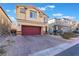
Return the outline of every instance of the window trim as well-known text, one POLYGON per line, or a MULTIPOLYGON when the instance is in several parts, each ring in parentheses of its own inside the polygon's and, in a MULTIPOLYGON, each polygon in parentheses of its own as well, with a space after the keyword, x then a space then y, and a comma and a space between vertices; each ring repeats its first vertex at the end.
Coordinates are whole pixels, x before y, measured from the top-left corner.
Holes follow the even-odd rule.
POLYGON ((20 13, 25 13, 26 12, 25 8, 20 8, 20 13))
POLYGON ((30 18, 33 19, 37 19, 37 12, 32 10, 30 10, 30 18), (32 14, 32 12, 33 12, 33 13, 32 14))
POLYGON ((44 17, 44 23, 47 23, 48 19, 47 17, 44 17))
POLYGON ((42 17, 43 15, 40 11, 39 13, 39 17, 43 18, 42 17))

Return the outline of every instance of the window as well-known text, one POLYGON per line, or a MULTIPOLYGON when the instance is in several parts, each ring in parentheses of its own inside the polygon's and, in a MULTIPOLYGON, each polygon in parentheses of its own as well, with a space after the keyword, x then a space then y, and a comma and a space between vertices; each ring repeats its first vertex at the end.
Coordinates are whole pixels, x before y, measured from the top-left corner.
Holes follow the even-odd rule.
POLYGON ((39 17, 42 17, 43 16, 42 13, 39 13, 39 17))
POLYGON ((20 8, 20 13, 25 13, 25 8, 20 8))
POLYGON ((30 11, 30 18, 36 19, 37 17, 37 12, 33 11, 30 11))
POLYGON ((48 18, 46 17, 44 17, 44 23, 47 23, 48 22, 48 18))

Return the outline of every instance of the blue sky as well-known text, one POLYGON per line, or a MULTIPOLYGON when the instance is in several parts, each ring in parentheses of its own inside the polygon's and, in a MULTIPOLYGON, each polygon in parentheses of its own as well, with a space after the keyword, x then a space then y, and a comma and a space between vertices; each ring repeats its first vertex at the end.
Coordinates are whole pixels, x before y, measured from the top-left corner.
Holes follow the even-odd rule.
MULTIPOLYGON (((43 11, 43 12, 49 16, 49 18, 64 18, 62 17, 68 18, 75 19, 73 20, 79 21, 79 4, 77 3, 28 3, 24 4, 23 2, 23 4, 19 3, 22 5, 32 5, 38 8, 43 11)), ((16 6, 18 3, 17 4, 13 3, 7 3, 3 4, 0 4, 4 10, 11 19, 12 21, 16 21, 16 6)))

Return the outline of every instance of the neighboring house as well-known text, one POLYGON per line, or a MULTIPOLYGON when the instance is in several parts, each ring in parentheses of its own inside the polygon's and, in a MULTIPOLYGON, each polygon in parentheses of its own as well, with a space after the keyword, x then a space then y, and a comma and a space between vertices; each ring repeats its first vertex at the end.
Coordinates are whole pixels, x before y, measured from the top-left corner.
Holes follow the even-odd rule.
POLYGON ((17 22, 13 22, 11 26, 11 33, 14 35, 16 35, 17 27, 17 22))
POLYGON ((48 24, 47 26, 48 19, 48 16, 42 12, 42 11, 38 9, 33 6, 20 6, 20 5, 16 7, 16 11, 17 23, 18 24, 17 27, 17 34, 20 35, 42 35, 46 33, 47 32, 47 28, 48 24))
POLYGON ((79 30, 79 23, 77 23, 77 27, 79 30))
POLYGON ((76 29, 73 31, 78 31, 79 33, 79 23, 77 21, 76 27, 75 25, 76 29))
POLYGON ((52 33, 55 28, 54 27, 55 19, 49 19, 48 24, 48 32, 51 33, 52 33))
POLYGON ((52 19, 48 21, 49 27, 49 32, 53 32, 53 30, 62 30, 64 32, 70 32, 75 30, 77 25, 78 24, 74 21, 70 19, 66 18, 54 18, 56 19, 52 19))
POLYGON ((78 23, 75 21, 71 20, 70 24, 70 28, 72 32, 73 31, 76 30, 77 26, 78 23))
POLYGON ((9 34, 10 33, 12 21, 10 19, 0 5, 0 35, 7 34, 9 34))

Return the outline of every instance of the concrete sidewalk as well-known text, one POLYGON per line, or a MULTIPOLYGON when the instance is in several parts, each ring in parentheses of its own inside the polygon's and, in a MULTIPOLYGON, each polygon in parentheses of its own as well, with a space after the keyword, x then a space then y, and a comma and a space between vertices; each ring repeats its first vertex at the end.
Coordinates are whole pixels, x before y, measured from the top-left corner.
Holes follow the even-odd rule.
POLYGON ((33 54, 28 55, 31 56, 29 55, 33 56, 53 56, 59 53, 60 53, 65 50, 70 48, 75 45, 79 43, 79 38, 78 40, 79 37, 75 38, 71 38, 73 39, 69 42, 63 43, 54 47, 43 50, 35 53, 33 54))

